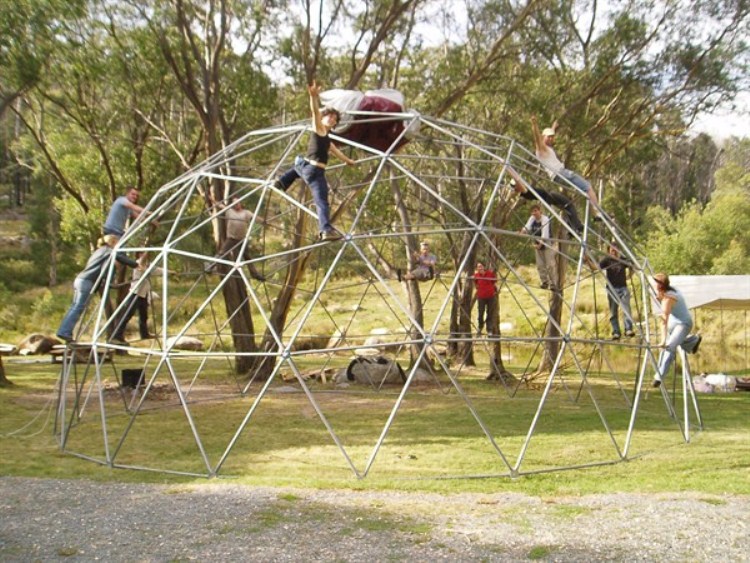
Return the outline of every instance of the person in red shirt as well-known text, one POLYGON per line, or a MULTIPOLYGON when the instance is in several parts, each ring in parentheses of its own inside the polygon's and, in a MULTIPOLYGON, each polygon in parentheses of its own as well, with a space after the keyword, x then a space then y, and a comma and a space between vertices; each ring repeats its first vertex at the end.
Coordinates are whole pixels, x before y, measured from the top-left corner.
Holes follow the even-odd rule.
POLYGON ((491 332, 489 322, 497 294, 497 278, 495 272, 491 269, 484 266, 482 262, 478 262, 475 267, 475 271, 471 279, 475 280, 478 311, 478 327, 477 336, 481 335, 486 324, 488 327, 488 332, 491 332))

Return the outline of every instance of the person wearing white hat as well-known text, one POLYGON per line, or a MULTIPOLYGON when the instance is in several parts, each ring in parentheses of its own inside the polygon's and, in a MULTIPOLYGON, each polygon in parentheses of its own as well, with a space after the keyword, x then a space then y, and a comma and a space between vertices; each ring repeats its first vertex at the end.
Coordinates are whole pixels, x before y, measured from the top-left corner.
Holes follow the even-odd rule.
POLYGON ((540 132, 536 116, 532 114, 531 119, 536 155, 554 182, 564 185, 572 184, 587 196, 592 205, 594 215, 598 216, 598 200, 595 191, 587 180, 573 171, 567 169, 557 156, 553 148, 558 122, 556 121, 549 127, 540 132))

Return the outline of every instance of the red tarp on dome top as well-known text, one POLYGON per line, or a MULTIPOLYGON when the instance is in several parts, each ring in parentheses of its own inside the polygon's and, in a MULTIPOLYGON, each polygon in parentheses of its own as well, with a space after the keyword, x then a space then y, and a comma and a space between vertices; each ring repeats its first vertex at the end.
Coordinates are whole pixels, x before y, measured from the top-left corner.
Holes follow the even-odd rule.
POLYGON ((373 115, 357 115, 348 112, 405 113, 405 107, 403 95, 398 91, 390 89, 368 91, 364 94, 358 91, 350 90, 332 90, 321 93, 321 100, 326 106, 336 108, 342 115, 341 123, 334 129, 334 134, 354 142, 385 152, 390 149, 394 150, 409 141, 405 136, 401 136, 405 126, 403 118, 383 119, 373 115))

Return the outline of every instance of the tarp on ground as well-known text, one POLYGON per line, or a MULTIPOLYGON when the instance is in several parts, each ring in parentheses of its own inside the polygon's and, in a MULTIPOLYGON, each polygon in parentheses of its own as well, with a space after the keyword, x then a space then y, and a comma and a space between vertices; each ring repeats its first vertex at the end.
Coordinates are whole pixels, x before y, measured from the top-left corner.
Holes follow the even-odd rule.
POLYGON ((700 276, 680 275, 670 276, 670 284, 681 292, 685 298, 689 309, 698 308, 732 310, 750 310, 750 275, 704 275, 700 276))

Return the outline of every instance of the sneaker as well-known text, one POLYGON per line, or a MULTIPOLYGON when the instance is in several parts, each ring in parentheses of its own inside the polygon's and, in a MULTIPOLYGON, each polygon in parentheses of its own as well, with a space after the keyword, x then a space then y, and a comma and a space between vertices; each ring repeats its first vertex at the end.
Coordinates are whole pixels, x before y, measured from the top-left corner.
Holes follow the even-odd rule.
POLYGON ((121 337, 114 337, 114 336, 110 339, 110 343, 120 345, 126 345, 128 344, 126 340, 125 340, 121 337))
POLYGON ((629 330, 625 331, 625 336, 629 338, 630 338, 635 336, 635 332, 632 330, 629 330))
POLYGON ((74 342, 73 336, 71 335, 63 335, 58 333, 57 335, 56 333, 56 337, 65 342, 68 343, 74 342))
POLYGON ((326 242, 330 242, 340 240, 343 238, 341 234, 334 230, 329 230, 321 233, 320 236, 321 241, 326 242))
POLYGON ((616 341, 620 339, 621 337, 622 336, 618 333, 614 333, 611 338, 611 340, 616 341))
POLYGON ((694 354, 696 354, 702 341, 702 337, 701 335, 697 335, 696 343, 695 344, 692 349, 689 353, 694 354))
POLYGON ((593 221, 596 222, 602 222, 603 220, 601 216, 597 215, 593 217, 593 221))
POLYGON ((654 379, 652 383, 652 387, 654 388, 658 388, 660 387, 662 382, 658 379, 654 379))
POLYGON ((279 179, 276 179, 273 183, 274 187, 279 190, 285 192, 287 188, 285 187, 284 186, 279 179))
POLYGON ((396 271, 397 275, 397 278, 399 282, 403 282, 402 271, 401 269, 397 269, 396 271))
POLYGON ((545 290, 549 289, 549 284, 545 282, 540 285, 541 289, 545 290))

